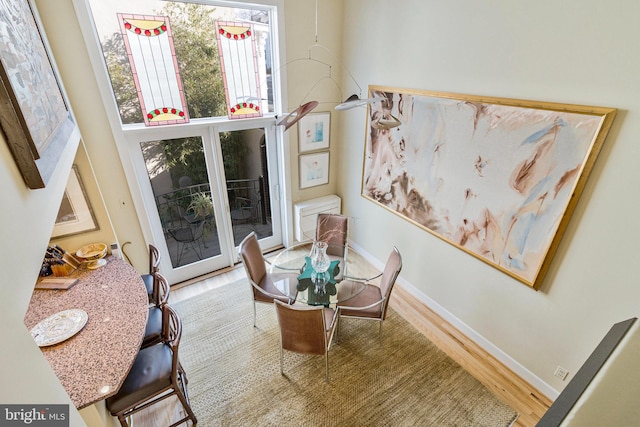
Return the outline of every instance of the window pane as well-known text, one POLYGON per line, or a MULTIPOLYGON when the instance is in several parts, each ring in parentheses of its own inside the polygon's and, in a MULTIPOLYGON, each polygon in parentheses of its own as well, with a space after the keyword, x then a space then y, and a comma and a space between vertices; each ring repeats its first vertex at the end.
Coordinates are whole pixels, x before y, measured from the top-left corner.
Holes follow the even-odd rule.
POLYGON ((173 267, 175 268, 222 254, 214 215, 215 206, 212 199, 203 151, 201 138, 194 137, 140 143, 163 232, 173 267))
POLYGON ((144 15, 117 14, 135 84, 139 102, 143 113, 143 118, 146 126, 183 123, 188 122, 188 117, 182 84, 177 64, 169 17, 144 15))
POLYGON ((266 94, 261 89, 258 67, 259 58, 257 54, 257 44, 253 26, 242 22, 216 21, 216 29, 218 48, 222 64, 229 119, 256 117, 262 117, 261 100, 266 94))
POLYGON ((216 21, 244 22, 252 26, 256 37, 256 65, 263 94, 259 101, 263 112, 273 112, 271 69, 271 41, 269 17, 269 10, 248 9, 240 7, 235 8, 158 0, 90 0, 92 13, 121 118, 123 124, 144 123, 144 116, 140 104, 117 14, 165 16, 169 18, 177 63, 186 100, 187 115, 191 118, 226 117, 228 110, 216 36, 216 21))
POLYGON ((245 236, 252 232, 256 232, 259 240, 273 235, 271 211, 271 199, 266 150, 265 132, 263 128, 220 133, 229 204, 235 245, 239 244, 245 236))

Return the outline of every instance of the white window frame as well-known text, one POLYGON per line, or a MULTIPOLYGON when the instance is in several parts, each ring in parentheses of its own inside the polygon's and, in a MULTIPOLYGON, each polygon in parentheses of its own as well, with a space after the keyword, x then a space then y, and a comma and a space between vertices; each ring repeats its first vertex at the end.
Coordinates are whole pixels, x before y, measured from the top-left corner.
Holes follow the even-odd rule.
MULTIPOLYGON (((231 1, 217 0, 181 0, 186 3, 198 3, 231 7, 244 4, 248 7, 261 8, 274 8, 270 20, 272 44, 276 47, 272 60, 273 78, 274 112, 265 112, 262 118, 239 119, 231 120, 225 117, 190 119, 189 123, 167 126, 147 127, 143 124, 122 124, 117 103, 112 90, 108 72, 102 54, 101 45, 93 25, 93 19, 88 0, 73 0, 74 6, 107 115, 113 134, 116 146, 142 230, 145 241, 151 242, 155 241, 151 219, 155 216, 147 211, 148 201, 145 202, 140 186, 144 185, 135 165, 139 151, 139 141, 157 138, 166 139, 168 134, 176 138, 198 134, 211 126, 222 131, 239 130, 254 127, 272 128, 277 142, 278 160, 278 176, 271 178, 277 180, 277 189, 271 193, 279 202, 281 209, 282 240, 286 247, 293 239, 291 231, 293 227, 291 203, 285 203, 291 200, 291 183, 289 139, 280 126, 275 125, 277 117, 282 114, 286 90, 283 80, 286 76, 277 64, 281 64, 284 57, 284 0, 256 0, 251 2, 242 0, 231 1)), ((237 260, 230 259, 229 266, 237 260)))

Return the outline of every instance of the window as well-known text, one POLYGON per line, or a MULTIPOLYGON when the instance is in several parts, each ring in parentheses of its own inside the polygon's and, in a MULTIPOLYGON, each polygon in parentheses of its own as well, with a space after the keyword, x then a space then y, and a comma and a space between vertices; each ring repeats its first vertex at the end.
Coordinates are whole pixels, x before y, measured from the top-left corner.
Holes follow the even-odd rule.
POLYGON ((98 43, 88 45, 95 58, 104 59, 104 63, 93 66, 108 109, 119 114, 110 114, 111 125, 133 198, 145 206, 137 216, 147 239, 161 250, 161 269, 171 284, 233 264, 237 259, 237 244, 250 232, 256 233, 264 249, 282 244, 282 223, 279 190, 279 134, 275 129, 275 107, 280 99, 271 75, 271 64, 277 64, 275 16, 276 7, 217 0, 187 1, 141 0, 76 0, 78 11, 94 24, 82 29, 96 33, 98 43))
POLYGON ((263 112, 274 112, 271 66, 273 62, 270 9, 248 8, 222 6, 209 2, 201 4, 153 0, 112 1, 90 0, 91 9, 112 88, 118 107, 122 124, 176 124, 199 118, 241 118, 261 116, 263 112))

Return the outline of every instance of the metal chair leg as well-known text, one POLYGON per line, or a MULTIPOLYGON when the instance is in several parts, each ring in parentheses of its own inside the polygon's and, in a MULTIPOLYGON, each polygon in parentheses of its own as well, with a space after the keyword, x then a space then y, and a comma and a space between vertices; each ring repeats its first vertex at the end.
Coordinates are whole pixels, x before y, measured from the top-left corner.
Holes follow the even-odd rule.
POLYGON ((328 351, 325 351, 325 382, 329 383, 329 368, 328 355, 328 351))
POLYGON ((281 375, 284 375, 283 366, 283 354, 284 352, 281 344, 280 349, 280 361, 281 375))
POLYGON ((254 298, 253 305, 253 323, 254 329, 256 326, 256 303, 254 298))

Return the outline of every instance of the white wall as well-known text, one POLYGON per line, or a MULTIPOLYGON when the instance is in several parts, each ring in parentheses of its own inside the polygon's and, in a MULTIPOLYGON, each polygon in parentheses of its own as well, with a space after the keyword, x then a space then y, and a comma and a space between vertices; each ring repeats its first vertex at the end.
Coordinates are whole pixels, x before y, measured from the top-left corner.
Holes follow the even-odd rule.
POLYGON ((80 141, 80 132, 76 128, 61 155, 55 170, 45 188, 33 190, 27 188, 4 140, 4 134, 0 131, 0 193, 2 197, 2 208, 0 212, 0 243, 4 248, 0 263, 0 322, 3 326, 2 341, 0 348, 0 404, 69 404, 70 426, 86 425, 79 414, 24 324, 24 318, 57 215, 62 197, 73 163, 79 161, 87 185, 96 193, 93 200, 102 229, 89 235, 113 237, 112 229, 95 183, 90 180, 92 173, 87 160, 83 155, 76 157, 80 141))
POLYGON ((106 113, 96 81, 73 5, 72 0, 63 0, 51 1, 35 0, 52 48, 81 132, 95 175, 100 186, 101 194, 91 193, 95 199, 103 199, 117 239, 134 266, 142 272, 148 269, 148 247, 137 219, 136 212, 106 113), (126 241, 132 243, 125 246, 126 241))
POLYGON ((0 132, 0 193, 2 197, 2 208, 0 212, 0 240, 3 250, 0 260, 0 322, 3 326, 1 335, 0 356, 0 404, 69 404, 72 426, 84 425, 83 421, 24 324, 24 316, 34 288, 71 168, 79 140, 79 135, 76 131, 64 151, 53 175, 44 189, 29 190, 24 182, 5 142, 4 135, 0 132))
POLYGON ((634 184, 640 181, 640 170, 637 166, 640 150, 640 51, 637 47, 640 31, 636 21, 640 7, 635 1, 602 2, 598 0, 538 1, 534 2, 457 0, 448 1, 426 0, 345 0, 343 56, 348 67, 364 86, 369 84, 469 94, 612 107, 618 108, 618 116, 594 168, 541 289, 537 292, 361 197, 362 158, 366 117, 365 110, 351 110, 342 115, 340 165, 342 184, 339 189, 347 213, 357 219, 350 231, 353 240, 383 261, 395 243, 405 258, 401 277, 505 353, 558 392, 567 384, 552 375, 558 364, 575 373, 613 323, 640 314, 640 292, 634 267, 640 259, 640 231, 634 218, 640 204, 634 184), (384 233, 371 233, 384 224, 384 233))
POLYGON ((285 107, 289 112, 304 103, 314 100, 320 103, 311 113, 330 112, 330 145, 329 184, 299 190, 298 133, 297 125, 292 126, 284 135, 289 140, 291 159, 291 195, 293 203, 335 193, 341 179, 336 161, 340 143, 339 132, 340 114, 332 108, 353 93, 354 87, 353 83, 346 85, 339 84, 344 72, 340 60, 342 49, 342 0, 318 0, 318 29, 316 41, 316 15, 315 0, 285 0, 286 52, 286 60, 282 61, 281 71, 287 76, 287 102, 285 107))

